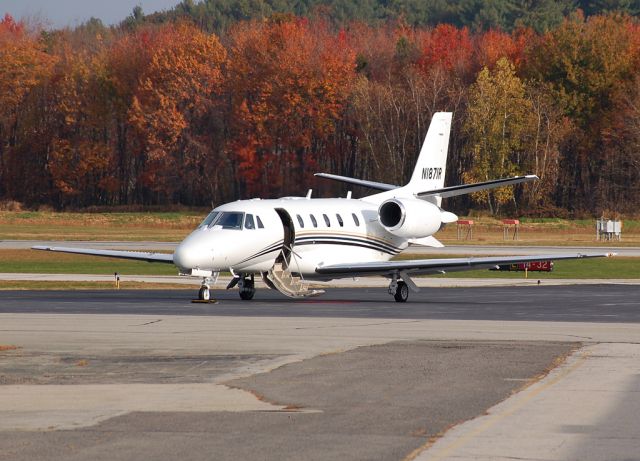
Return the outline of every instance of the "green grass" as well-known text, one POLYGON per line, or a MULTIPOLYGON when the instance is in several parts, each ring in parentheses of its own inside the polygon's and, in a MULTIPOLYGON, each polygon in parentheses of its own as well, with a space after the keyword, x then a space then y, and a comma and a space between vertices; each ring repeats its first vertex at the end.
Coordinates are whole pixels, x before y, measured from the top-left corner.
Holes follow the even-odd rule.
MULTIPOLYGON (((552 272, 528 272, 528 278, 533 279, 627 279, 640 279, 640 258, 616 257, 618 258, 599 258, 576 260, 568 260, 554 261, 554 268, 552 272)), ((465 278, 502 278, 525 279, 525 272, 511 272, 480 270, 447 273, 444 277, 465 278)))
MULTIPOLYGON (((554 261, 554 268, 552 272, 528 272, 528 278, 540 279, 640 279, 640 258, 628 257, 614 257, 612 258, 594 258, 554 261)), ((449 272, 444 275, 434 275, 429 277, 476 278, 502 278, 525 279, 525 272, 478 270, 470 270, 472 271, 449 272)), ((411 259, 425 259, 424 255, 403 254, 398 260, 411 259)), ((429 258, 454 258, 463 256, 441 255, 429 255, 429 258)))
MULTIPOLYGON (((78 281, 64 282, 42 281, 0 281, 0 290, 116 290, 113 282, 84 282, 78 281)), ((194 290, 193 286, 177 284, 149 283, 141 282, 130 282, 121 282, 120 287, 121 290, 135 289, 175 289, 194 290)))
POLYGON ((125 275, 177 275, 177 268, 171 264, 161 263, 152 263, 100 257, 66 254, 32 250, 0 250, 0 272, 9 273, 49 273, 72 274, 112 274, 116 272, 125 275))

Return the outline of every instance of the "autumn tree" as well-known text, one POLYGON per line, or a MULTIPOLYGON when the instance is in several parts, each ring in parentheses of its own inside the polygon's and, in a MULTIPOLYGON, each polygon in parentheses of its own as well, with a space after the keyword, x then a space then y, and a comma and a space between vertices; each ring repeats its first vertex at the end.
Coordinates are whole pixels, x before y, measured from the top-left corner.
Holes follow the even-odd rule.
POLYGON ((360 134, 358 157, 363 165, 370 158, 370 167, 367 172, 374 179, 394 183, 404 183, 410 175, 434 112, 445 110, 457 111, 464 105, 464 82, 472 73, 473 44, 468 30, 445 25, 427 30, 414 30, 401 23, 393 27, 357 31, 353 35, 359 63, 360 76, 356 82, 352 98, 353 108, 360 134))
POLYGON ((63 206, 87 206, 93 204, 108 204, 117 203, 119 184, 115 152, 112 147, 111 120, 108 100, 102 86, 104 82, 106 70, 104 66, 101 38, 88 31, 84 36, 86 46, 80 47, 74 46, 74 37, 63 34, 57 39, 56 54, 59 59, 48 87, 49 99, 55 116, 52 121, 54 133, 49 145, 48 166, 53 183, 53 201, 63 206), (88 46, 91 37, 96 42, 88 46))
MULTIPOLYGON (((476 182, 512 176, 522 173, 519 159, 523 152, 529 115, 531 111, 531 103, 526 97, 526 90, 522 81, 516 76, 513 64, 504 57, 497 62, 494 72, 484 68, 479 74, 477 80, 470 89, 468 113, 465 126, 468 144, 467 148, 472 160, 472 168, 463 175, 466 182, 476 182)), ((514 199, 512 186, 490 190, 486 190, 473 194, 474 199, 479 203, 486 205, 492 213, 497 213, 502 205, 514 199)))
POLYGON ((290 17, 274 17, 266 22, 250 22, 237 27, 231 32, 226 83, 226 91, 229 96, 229 121, 230 137, 227 152, 236 158, 237 174, 246 193, 272 195, 285 191, 299 192, 299 184, 309 179, 343 112, 355 69, 354 52, 347 46, 345 34, 334 34, 322 23, 311 24, 307 20, 290 17))
POLYGON ((139 85, 134 95, 129 113, 129 119, 142 141, 142 154, 144 158, 144 170, 141 175, 142 184, 152 190, 163 194, 165 201, 183 201, 198 197, 212 199, 217 195, 215 191, 229 174, 222 154, 222 134, 219 124, 218 102, 222 83, 222 68, 226 59, 226 52, 215 35, 206 34, 185 24, 175 26, 167 26, 160 32, 165 36, 161 45, 154 50, 147 65, 138 77, 139 85))
POLYGON ((611 157, 603 156, 602 133, 611 129, 608 123, 612 118, 608 115, 617 112, 615 96, 631 79, 638 66, 637 28, 635 22, 628 17, 615 14, 585 18, 577 13, 557 28, 546 34, 538 47, 533 48, 526 73, 536 79, 549 83, 554 97, 566 116, 570 118, 576 128, 561 159, 559 186, 560 205, 567 208, 588 208, 593 209, 612 199, 597 192, 608 180, 602 173, 610 170, 607 164, 611 157))
POLYGON ((18 156, 18 151, 24 138, 20 134, 26 134, 21 118, 21 106, 25 104, 30 97, 36 97, 33 93, 35 88, 48 78, 50 72, 55 59, 46 53, 44 45, 37 35, 27 30, 24 24, 16 21, 8 14, 0 22, 0 196, 6 195, 13 196, 24 188, 25 178, 19 168, 22 161, 18 156))

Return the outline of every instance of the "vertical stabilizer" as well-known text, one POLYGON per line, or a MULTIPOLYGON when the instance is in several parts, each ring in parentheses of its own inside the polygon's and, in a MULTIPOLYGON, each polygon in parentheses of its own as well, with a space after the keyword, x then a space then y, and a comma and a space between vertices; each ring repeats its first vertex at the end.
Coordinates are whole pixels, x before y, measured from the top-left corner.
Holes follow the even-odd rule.
MULTIPOLYGON (((422 192, 436 189, 440 189, 444 187, 447 156, 452 116, 452 112, 438 112, 434 114, 410 181, 405 188, 414 193, 422 192)), ((438 196, 436 205, 441 206, 441 200, 438 196)))

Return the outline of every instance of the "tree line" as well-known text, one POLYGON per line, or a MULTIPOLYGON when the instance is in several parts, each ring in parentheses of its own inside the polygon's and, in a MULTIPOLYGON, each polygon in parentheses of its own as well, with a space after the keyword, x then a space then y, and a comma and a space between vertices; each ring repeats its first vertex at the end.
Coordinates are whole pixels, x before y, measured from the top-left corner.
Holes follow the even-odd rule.
POLYGON ((161 23, 143 22, 108 28, 95 19, 74 29, 38 32, 6 15, 0 23, 0 199, 59 208, 81 208, 96 205, 211 205, 240 198, 297 195, 314 186, 322 194, 345 193, 343 186, 314 181, 313 172, 324 171, 402 185, 410 174, 434 111, 452 111, 454 115, 446 183, 473 182, 520 174, 536 173, 541 180, 523 187, 500 189, 450 201, 451 208, 463 212, 473 206, 497 213, 521 212, 562 215, 615 211, 634 213, 640 200, 640 25, 634 17, 616 12, 586 16, 578 11, 542 33, 524 25, 505 31, 452 25, 416 26, 401 20, 375 25, 354 21, 339 27, 320 15, 312 18, 283 14, 237 22, 218 35, 185 18, 161 23))
POLYGON ((564 17, 580 10, 587 16, 616 12, 631 15, 640 15, 640 0, 458 0, 454 2, 443 0, 368 0, 364 1, 342 0, 182 0, 174 8, 145 16, 141 8, 137 7, 132 15, 124 21, 123 25, 130 26, 144 22, 159 23, 187 18, 204 30, 220 34, 239 21, 267 18, 274 14, 291 13, 301 17, 327 19, 334 27, 344 27, 354 21, 377 25, 400 20, 411 27, 432 27, 444 23, 476 30, 498 29, 510 32, 519 27, 529 27, 541 33, 560 25, 564 17))

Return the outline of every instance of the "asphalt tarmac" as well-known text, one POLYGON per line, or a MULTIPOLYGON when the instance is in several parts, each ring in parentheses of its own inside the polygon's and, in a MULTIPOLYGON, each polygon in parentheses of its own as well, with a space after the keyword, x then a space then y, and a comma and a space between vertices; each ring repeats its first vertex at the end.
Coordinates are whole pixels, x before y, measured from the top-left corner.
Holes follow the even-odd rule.
POLYGON ((555 358, 566 354, 575 346, 569 343, 551 343, 459 342, 425 342, 397 343, 361 348, 341 354, 330 354, 282 367, 274 371, 228 382, 231 387, 249 390, 263 400, 287 405, 286 409, 243 412, 134 412, 109 419, 96 426, 67 431, 0 431, 0 459, 25 460, 130 460, 134 459, 181 460, 402 460, 453 423, 474 417, 501 400, 552 365, 555 358))
POLYGON ((615 322, 640 323, 640 285, 573 285, 545 286, 448 288, 429 288, 411 294, 408 303, 395 303, 384 288, 342 288, 330 289, 322 296, 306 299, 290 299, 274 291, 265 289, 259 290, 252 301, 241 301, 236 290, 216 290, 214 294, 218 304, 192 303, 190 299, 194 296, 195 290, 29 291, 0 291, 0 313, 31 313, 167 315, 270 317, 367 318, 544 321, 615 322))
POLYGON ((127 460, 131 459, 188 460, 321 460, 506 459, 590 460, 635 459, 640 438, 636 400, 640 364, 640 285, 545 285, 541 286, 428 288, 412 294, 409 303, 395 303, 384 288, 337 288, 313 299, 293 300, 269 290, 259 290, 252 302, 241 301, 236 290, 216 290, 217 304, 190 303, 194 290, 0 291, 0 460, 127 460))

